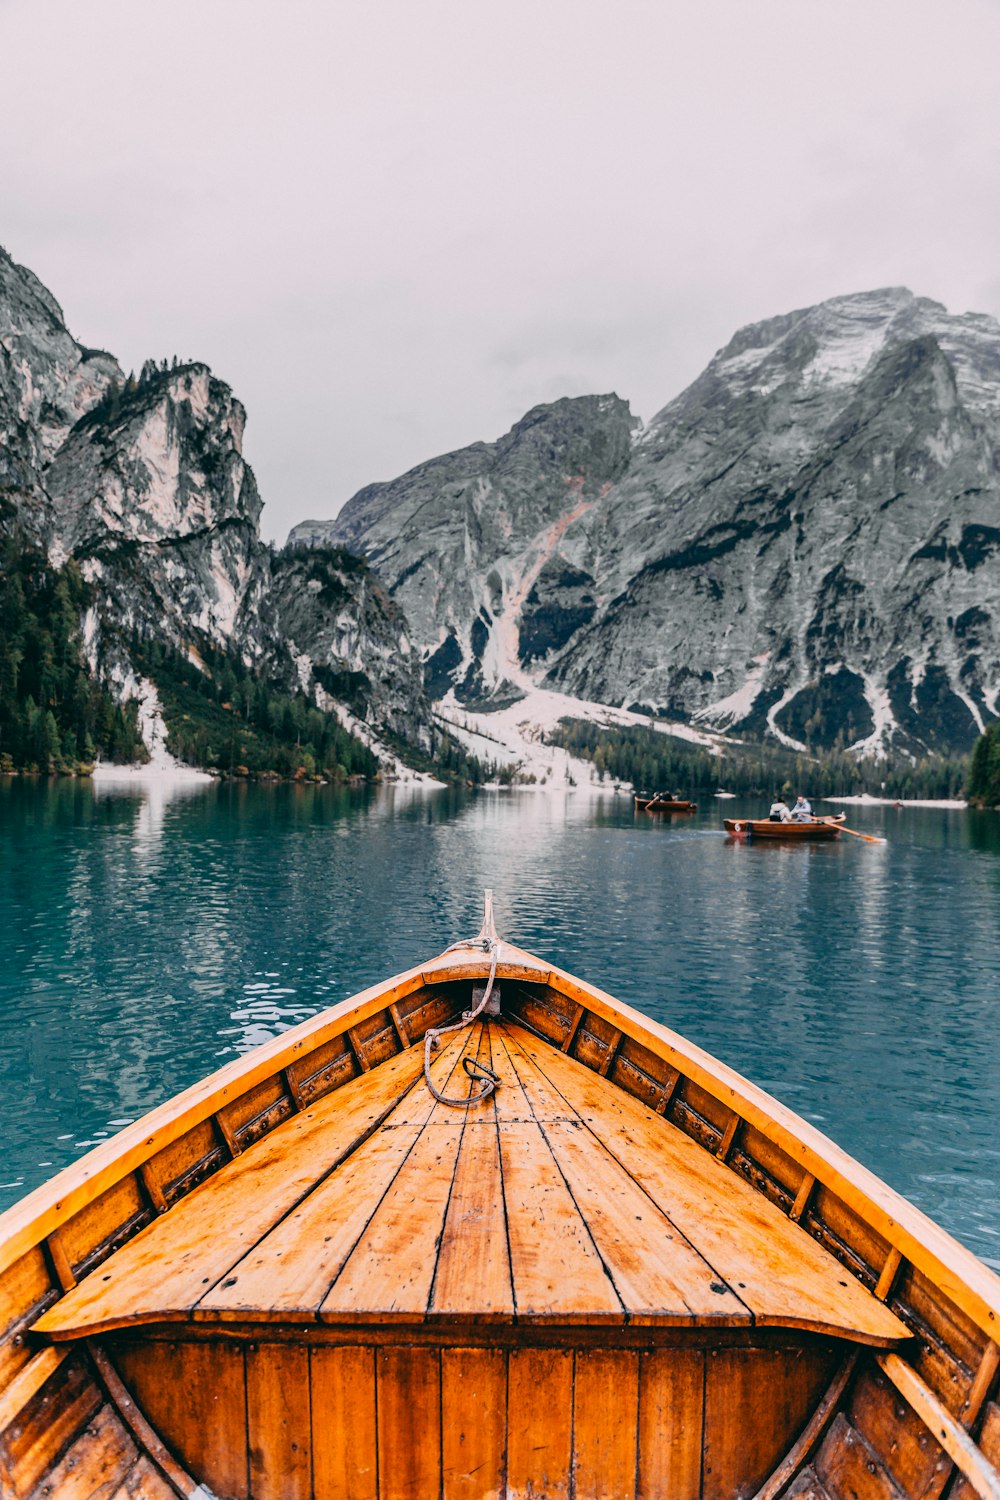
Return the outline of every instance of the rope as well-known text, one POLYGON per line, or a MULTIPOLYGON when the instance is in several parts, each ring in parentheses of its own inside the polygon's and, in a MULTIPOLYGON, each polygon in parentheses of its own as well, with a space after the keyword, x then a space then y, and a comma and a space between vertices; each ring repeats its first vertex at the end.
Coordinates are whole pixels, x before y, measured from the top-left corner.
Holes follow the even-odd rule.
POLYGON ((463 1065, 467 1076, 474 1082, 480 1082, 483 1086, 478 1094, 471 1094, 466 1098, 453 1098, 446 1095, 436 1087, 430 1075, 431 1056, 444 1035, 460 1030, 472 1023, 484 1012, 493 990, 498 959, 499 943, 496 938, 484 938, 451 944, 444 952, 479 945, 492 956, 486 989, 477 1007, 464 1013, 460 1021, 446 1027, 428 1028, 424 1040, 424 1078, 430 1092, 438 1102, 445 1105, 464 1108, 483 1101, 495 1091, 499 1081, 498 1074, 471 1058, 464 1058, 463 1065))

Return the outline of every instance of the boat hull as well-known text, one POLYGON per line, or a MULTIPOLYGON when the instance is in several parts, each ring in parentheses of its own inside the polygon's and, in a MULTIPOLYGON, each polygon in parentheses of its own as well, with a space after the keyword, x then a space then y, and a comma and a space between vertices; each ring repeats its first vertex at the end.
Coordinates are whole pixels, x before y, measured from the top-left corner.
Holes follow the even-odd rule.
POLYGON ((840 837, 841 831, 839 824, 842 819, 828 821, 804 822, 782 822, 765 819, 726 819, 723 824, 728 835, 749 840, 765 839, 795 841, 833 840, 840 837))
MULTIPOLYGON (((320 1500, 336 1496, 614 1495, 719 1500, 788 1494, 826 1500, 939 1500, 948 1482, 989 1496, 997 1457, 1000 1282, 973 1257, 808 1124, 677 1034, 531 955, 505 944, 447 952, 294 1029, 153 1112, 0 1218, 0 1494, 28 1497, 192 1496, 200 1485, 230 1500, 320 1500), (291 1258, 312 1201, 369 1155, 369 1171, 397 1151, 408 1127, 428 1148, 406 1184, 400 1177, 351 1233, 317 1199, 314 1257, 291 1258), (474 1048, 503 1079, 491 1104, 441 1112, 424 1091, 419 1068, 427 1027, 456 1024, 433 1066, 474 1048), (367 1290, 390 1271, 385 1300, 323 1296, 319 1305, 303 1291, 336 1235, 374 1235, 359 1258, 367 1290), (680 1225, 687 1193, 692 1205, 714 1192, 719 1206, 666 1235, 661 1283, 648 1237, 659 1213, 680 1225), (502 1015, 469 1029, 460 1020, 496 957, 502 1015), (860 1311, 839 1317, 796 1314, 798 1289, 860 1311), (756 1252, 733 1208, 751 1200, 765 1233, 756 1252), (305 1136, 324 1131, 311 1186, 299 1178, 305 1136), (685 1164, 666 1196, 656 1186, 662 1150, 685 1164), (689 1279, 684 1301, 669 1302, 679 1275, 689 1279), (699 1242, 712 1280, 699 1281, 699 1242), (832 1279, 814 1284, 818 1256, 832 1279)), ((367 1177, 347 1178, 340 1201, 355 1204, 367 1177)))
POLYGON ((636 796, 634 800, 636 811, 644 811, 653 814, 668 815, 676 813, 694 813, 697 809, 697 804, 691 801, 679 800, 661 800, 636 796))

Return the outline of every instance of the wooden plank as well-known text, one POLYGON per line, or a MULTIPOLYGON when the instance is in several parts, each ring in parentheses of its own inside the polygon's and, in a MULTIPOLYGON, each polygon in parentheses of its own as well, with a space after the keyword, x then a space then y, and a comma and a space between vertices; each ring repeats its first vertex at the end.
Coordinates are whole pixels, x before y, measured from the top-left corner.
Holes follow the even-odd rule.
POLYGON ((514 1297, 518 1319, 624 1323, 624 1307, 599 1255, 592 1236, 537 1123, 502 1123, 498 1125, 514 1297))
POLYGON ((876 1455, 903 1494, 913 1500, 933 1500, 941 1493, 952 1470, 952 1463, 941 1447, 932 1438, 926 1426, 874 1362, 868 1362, 861 1370, 852 1388, 845 1412, 853 1426, 876 1455))
POLYGON ((441 1493, 441 1388, 440 1355, 438 1350, 412 1345, 380 1347, 376 1352, 378 1432, 379 1492, 383 1500, 425 1500, 441 1493))
POLYGON ((240 1155, 242 1151, 242 1146, 234 1130, 229 1122, 226 1110, 220 1110, 215 1117, 215 1123, 223 1140, 230 1157, 232 1159, 240 1155))
POLYGON ((143 1162, 139 1168, 139 1174, 151 1206, 156 1214, 161 1214, 167 1211, 168 1206, 157 1171, 152 1162, 143 1162))
POLYGON ((943 1447, 982 1500, 1000 1500, 1000 1473, 961 1425, 946 1409, 912 1367, 895 1354, 889 1353, 876 1356, 881 1368, 925 1423, 937 1442, 943 1447))
POLYGON ((492 1024, 490 1030, 491 1066, 500 1079, 493 1100, 497 1120, 502 1124, 528 1121, 533 1124, 540 1119, 576 1119, 575 1113, 555 1089, 544 1098, 537 1092, 533 1100, 529 1099, 510 1058, 507 1040, 506 1022, 492 1024))
POLYGON ((141 1410, 159 1440, 184 1469, 208 1485, 213 1493, 231 1500, 246 1500, 248 1493, 245 1351, 238 1345, 179 1341, 152 1342, 123 1340, 111 1346, 111 1365, 120 1377, 125 1392, 141 1410))
POLYGON ((69 1355, 69 1350, 48 1348, 34 1355, 0 1394, 0 1434, 7 1428, 54 1374, 69 1355))
POLYGON ((715 1349, 707 1351, 704 1429, 703 1500, 732 1500, 732 1496, 753 1494, 773 1472, 807 1422, 830 1384, 831 1356, 826 1350, 715 1349))
POLYGON ((660 1349, 639 1354, 639 1402, 637 1500, 700 1500, 705 1372, 705 1353, 701 1350, 660 1349))
POLYGON ((95 1198, 59 1227, 53 1239, 60 1243, 61 1249, 54 1245, 57 1254, 64 1252, 64 1264, 72 1268, 70 1285, 85 1274, 148 1221, 149 1211, 138 1178, 133 1174, 129 1174, 95 1198))
POLYGON ((43 1493, 55 1500, 105 1500, 119 1489, 139 1458, 139 1449, 112 1406, 106 1404, 94 1416, 82 1434, 45 1477, 43 1493))
POLYGON ((796 1193, 795 1198, 789 1213, 789 1218, 794 1222, 799 1222, 806 1210, 816 1181, 815 1176, 807 1171, 803 1176, 796 1193))
POLYGON ((573 1421, 573 1353, 565 1349, 511 1349, 508 1365, 507 1486, 508 1500, 569 1500, 571 1489, 573 1421))
POLYGON ((614 1496, 616 1500, 634 1500, 636 1492, 638 1410, 638 1352, 620 1350, 581 1350, 576 1352, 573 1409, 573 1452, 574 1494, 580 1497, 614 1496))
POLYGON ((364 1073, 370 1071, 371 1065, 366 1054, 364 1042, 358 1034, 355 1028, 351 1027, 347 1029, 347 1036, 358 1063, 364 1073))
POLYGON ((390 1003, 388 1010, 401 1047, 405 1050, 409 1047, 410 1042, 406 1024, 397 1004, 390 1003))
POLYGON ((486 1348, 454 1348, 441 1351, 442 1470, 443 1500, 499 1500, 504 1493, 504 1455, 507 1420, 507 1379, 505 1351, 486 1348))
POLYGON ((523 1033, 518 1038, 523 1053, 554 1082, 587 1124, 590 1131, 656 1202, 669 1206, 669 1219, 693 1242, 709 1264, 751 1310, 759 1324, 835 1332, 885 1346, 907 1336, 896 1316, 862 1287, 808 1235, 789 1222, 781 1210, 666 1120, 659 1120, 641 1104, 599 1082, 593 1074, 523 1033))
POLYGON ((177 1500, 177 1492, 147 1459, 140 1458, 126 1476, 123 1482, 114 1492, 109 1500, 177 1500))
MULTIPOLYGON (((387 1118, 384 1127, 371 1136, 242 1259, 216 1287, 206 1294, 195 1310, 195 1319, 237 1321, 252 1317, 266 1321, 312 1320, 352 1252, 435 1108, 433 1096, 420 1085, 387 1118)), ((463 1040, 455 1036, 435 1061, 431 1073, 438 1085, 447 1085, 463 1049, 463 1040)))
POLYGON ((375 1382, 375 1351, 371 1347, 312 1347, 310 1361, 314 1500, 378 1500, 377 1437, 375 1382))
POLYGON ((55 1277, 62 1290, 66 1291, 76 1286, 77 1282, 63 1243, 60 1230, 53 1230, 46 1240, 46 1247, 51 1260, 55 1277))
POLYGON ((734 1112, 731 1117, 724 1132, 717 1151, 718 1159, 723 1163, 727 1162, 738 1130, 742 1122, 738 1114, 734 1112))
MULTIPOLYGON (((993 1402, 989 1402, 986 1407, 978 1438, 979 1446, 987 1459, 996 1467, 1000 1468, 1000 1407, 993 1402)), ((957 1483, 950 1493, 949 1500, 973 1500, 976 1491, 967 1479, 959 1472, 957 1483)))
POLYGON ((986 1346, 967 1398, 959 1414, 962 1423, 966 1428, 971 1427, 977 1418, 1000 1365, 1000 1348, 996 1343, 990 1342, 986 1346))
POLYGON ((902 1262, 901 1252, 894 1247, 890 1247, 874 1290, 874 1295, 880 1300, 887 1300, 892 1290, 893 1284, 902 1262))
POLYGON ((658 1115, 665 1115, 682 1076, 678 1069, 671 1068, 667 1079, 663 1085, 653 1111, 658 1115))
POLYGON ((302 1094, 295 1069, 291 1064, 282 1069, 282 1074, 287 1092, 296 1111, 301 1111, 305 1106, 305 1101, 302 1094))
POLYGON ((419 1075, 421 1060, 415 1052, 399 1054, 369 1076, 360 1077, 293 1118, 226 1166, 124 1246, 98 1277, 91 1277, 67 1294, 37 1325, 57 1340, 86 1331, 103 1331, 154 1318, 184 1318, 212 1285, 221 1280, 261 1237, 314 1187, 317 1173, 326 1174, 373 1132, 419 1075))
POLYGON ((511 1321, 514 1304, 499 1145, 495 1112, 489 1105, 478 1108, 489 1117, 483 1121, 470 1115, 466 1122, 447 1209, 430 1305, 430 1315, 443 1319, 473 1318, 491 1321, 511 1321))
POLYGON ((709 1262, 595 1136, 566 1122, 547 1122, 542 1129, 632 1323, 650 1321, 682 1325, 700 1323, 722 1326, 748 1325, 753 1321, 749 1309, 709 1262))
MULTIPOLYGON (((593 1133, 578 1124, 551 1119, 540 1127, 632 1322, 651 1320, 681 1324, 703 1321, 725 1326, 748 1324, 753 1320, 746 1306, 684 1235, 593 1133)), ((530 1100, 534 1099, 538 1079, 543 1083, 543 1098, 552 1087, 531 1061, 539 1047, 558 1061, 559 1069, 582 1073, 586 1070, 542 1044, 526 1041, 520 1046, 511 1034, 511 1059, 530 1100)), ((606 1084, 595 1083, 600 1092, 611 1092, 606 1084)), ((655 1119, 646 1111, 646 1118, 655 1125, 655 1119)))
MULTIPOLYGON (((419 1322, 426 1316, 465 1120, 465 1112, 435 1102, 423 1127, 370 1218, 319 1309, 321 1322, 355 1322, 360 1314, 382 1321, 419 1322)), ((477 1056, 483 1030, 479 1025, 459 1034, 455 1057, 477 1056)), ((457 1079, 466 1077, 456 1064, 450 1091, 457 1092, 457 1079)))
POLYGON ((305 1347, 285 1344, 260 1344, 248 1347, 246 1361, 247 1391, 247 1417, 250 1463, 250 1491, 254 1500, 311 1500, 311 1453, 309 1367, 309 1352, 305 1347))
POLYGON ((585 1014, 585 1007, 581 1004, 577 1004, 564 1040, 561 1044, 560 1051, 569 1052, 572 1047, 576 1034, 585 1014))
POLYGON ((38 1189, 0 1217, 0 1273, 47 1237, 49 1233, 168 1145, 181 1140, 190 1130, 213 1116, 221 1106, 269 1078, 290 1062, 297 1062, 331 1038, 343 1034, 348 1024, 355 1024, 425 986, 420 966, 364 991, 306 1021, 230 1063, 156 1109, 38 1189))
POLYGON ((1000 1279, 940 1227, 929 1222, 918 1210, 792 1111, 685 1038, 560 969, 552 967, 547 982, 569 1001, 580 1003, 641 1041, 658 1057, 698 1083, 731 1108, 856 1210, 883 1238, 895 1244, 907 1260, 920 1267, 979 1327, 994 1336, 1000 1320, 1000 1279))
POLYGON ((606 1077, 613 1065, 624 1034, 616 1027, 607 1045, 607 1051, 598 1071, 600 1075, 606 1077))
POLYGON ((72 1442, 103 1404, 103 1396, 85 1359, 76 1350, 72 1357, 60 1364, 0 1436, 0 1471, 8 1474, 9 1500, 25 1500, 41 1482, 66 1447, 72 1442))
POLYGON ((354 1322, 361 1316, 379 1321, 422 1322, 427 1309, 440 1239, 463 1129, 462 1123, 444 1122, 426 1126, 411 1148, 320 1307, 319 1316, 322 1322, 354 1322))
POLYGON ((858 1351, 854 1349, 842 1363, 826 1392, 788 1452, 758 1491, 752 1500, 777 1500, 795 1476, 803 1470, 833 1417, 857 1363, 858 1351))
POLYGON ((855 1496, 868 1500, 902 1500, 901 1493, 881 1463, 864 1440, 841 1412, 835 1418, 820 1448, 813 1465, 817 1477, 827 1493, 839 1500, 855 1496))

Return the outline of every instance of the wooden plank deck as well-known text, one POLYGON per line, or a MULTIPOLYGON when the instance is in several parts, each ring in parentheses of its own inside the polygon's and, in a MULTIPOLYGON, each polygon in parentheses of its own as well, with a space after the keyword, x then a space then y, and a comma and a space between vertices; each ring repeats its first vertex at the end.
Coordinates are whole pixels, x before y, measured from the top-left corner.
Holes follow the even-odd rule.
POLYGON ((433 1064, 437 1080, 453 1094, 470 1086, 460 1065, 463 1056, 479 1057, 501 1076, 492 1098, 463 1110, 440 1105, 419 1082, 422 1048, 409 1049, 278 1126, 137 1236, 43 1316, 37 1327, 58 1340, 142 1322, 433 1323, 470 1321, 729 1327, 782 1326, 836 1334, 887 1348, 908 1335, 905 1327, 808 1234, 682 1131, 590 1070, 509 1020, 478 1024, 448 1038, 433 1064))

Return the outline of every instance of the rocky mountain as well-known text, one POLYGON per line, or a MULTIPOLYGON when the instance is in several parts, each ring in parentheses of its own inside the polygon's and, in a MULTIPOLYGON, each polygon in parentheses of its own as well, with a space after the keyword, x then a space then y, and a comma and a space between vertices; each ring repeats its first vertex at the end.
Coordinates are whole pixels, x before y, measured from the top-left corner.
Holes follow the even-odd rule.
POLYGON ((537 685, 716 729, 762 734, 795 746, 849 745, 859 753, 964 749, 997 713, 1000 684, 1000 324, 981 314, 949 315, 941 305, 895 288, 827 301, 741 330, 694 383, 641 430, 617 396, 594 397, 537 408, 495 445, 478 444, 358 493, 334 521, 297 526, 290 540, 301 546, 337 542, 361 550, 407 613, 431 691, 482 704, 537 685))
POLYGON ((428 748, 432 731, 418 657, 411 649, 404 619, 363 561, 334 552, 293 559, 275 557, 259 536, 261 501, 252 471, 241 454, 246 413, 229 388, 203 364, 147 363, 139 376, 127 378, 111 355, 82 348, 69 333, 60 307, 35 276, 0 250, 0 529, 17 534, 57 566, 72 557, 89 587, 83 638, 92 671, 125 698, 137 691, 136 644, 151 640, 200 662, 207 647, 230 654, 240 664, 306 694, 323 708, 428 748))
POLYGON ((288 544, 304 548, 329 541, 364 553, 404 610, 426 659, 426 682, 436 696, 453 685, 460 700, 475 705, 517 697, 521 661, 544 660, 594 615, 590 577, 565 564, 560 555, 560 539, 628 471, 635 420, 623 400, 610 396, 563 400, 533 409, 497 443, 481 443, 431 461, 393 482, 368 486, 351 500, 334 523, 307 522, 293 529, 288 544))

